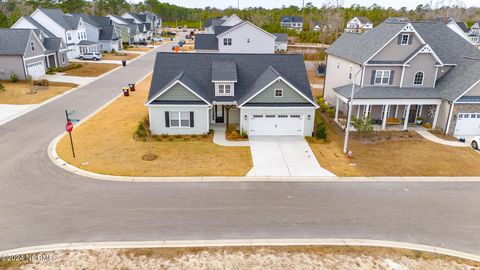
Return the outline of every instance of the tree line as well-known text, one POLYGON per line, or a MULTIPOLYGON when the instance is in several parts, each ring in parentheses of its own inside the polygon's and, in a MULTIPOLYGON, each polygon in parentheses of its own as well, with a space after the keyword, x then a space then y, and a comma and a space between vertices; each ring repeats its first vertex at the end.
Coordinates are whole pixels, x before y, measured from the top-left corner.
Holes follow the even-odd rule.
POLYGON ((0 0, 0 27, 9 27, 22 16, 28 15, 39 7, 51 8, 55 7, 60 8, 66 13, 87 13, 93 15, 121 14, 127 11, 137 12, 144 11, 151 11, 161 16, 166 25, 174 26, 186 24, 191 27, 200 28, 208 18, 220 17, 234 14, 257 25, 270 32, 277 33, 287 32, 291 35, 299 37, 302 42, 322 42, 329 43, 337 37, 343 30, 347 21, 351 18, 357 16, 367 16, 376 26, 389 17, 404 17, 414 21, 453 17, 460 21, 464 21, 471 25, 476 21, 480 20, 480 8, 465 8, 456 6, 450 7, 442 7, 434 9, 427 5, 419 5, 414 9, 410 10, 406 8, 396 9, 383 7, 375 4, 368 7, 357 5, 353 5, 349 7, 343 7, 343 0, 326 0, 322 6, 318 7, 309 2, 304 7, 290 6, 284 6, 280 8, 268 9, 257 7, 244 8, 240 10, 230 7, 223 10, 212 7, 198 8, 188 8, 161 2, 157 0, 147 0, 137 3, 130 3, 125 0, 96 0, 90 1, 81 0, 0 0), (300 33, 290 32, 280 27, 280 18, 287 15, 292 16, 302 16, 304 20, 304 31, 300 33), (311 31, 316 21, 327 29, 318 33, 311 31))

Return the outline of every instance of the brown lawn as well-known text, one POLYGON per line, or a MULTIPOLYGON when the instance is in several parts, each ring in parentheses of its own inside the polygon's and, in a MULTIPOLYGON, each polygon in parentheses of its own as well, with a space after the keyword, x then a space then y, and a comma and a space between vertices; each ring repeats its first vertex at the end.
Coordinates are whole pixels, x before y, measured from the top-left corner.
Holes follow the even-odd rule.
POLYGON ((309 81, 311 85, 321 85, 321 87, 312 87, 312 93, 314 97, 322 96, 323 94, 324 76, 320 76, 316 74, 314 70, 308 70, 307 72, 309 81))
POLYGON ((125 50, 134 51, 147 52, 153 49, 152 47, 128 47, 126 48, 125 49, 125 50))
POLYGON ((121 65, 113 64, 94 63, 82 62, 82 67, 65 71, 65 75, 69 76, 90 77, 96 77, 101 75, 121 65))
POLYGON ((151 76, 137 86, 137 91, 132 93, 129 97, 121 97, 89 120, 74 130, 72 134, 75 142, 77 158, 72 158, 68 136, 62 138, 57 147, 57 152, 62 159, 82 169, 103 174, 133 176, 243 176, 253 167, 249 147, 223 147, 213 144, 211 135, 209 139, 169 138, 163 141, 144 142, 133 139, 134 134, 140 121, 147 115, 147 108, 144 106, 151 80, 151 76), (144 161, 141 157, 150 152, 159 157, 153 161, 144 161))
MULTIPOLYGON (((379 132, 372 134, 367 140, 353 133, 349 148, 353 153, 353 160, 347 159, 343 153, 343 146, 344 136, 343 131, 326 116, 322 115, 327 121, 329 138, 327 143, 320 143, 313 139, 310 145, 321 165, 321 166, 339 176, 480 176, 480 155, 471 149, 445 146, 428 141, 413 133, 395 132, 391 133, 379 132)), ((321 114, 317 112, 317 120, 321 114)))
POLYGON ((31 86, 31 84, 25 81, 21 81, 14 83, 7 81, 0 81, 1 84, 5 87, 5 91, 0 91, 0 104, 14 104, 18 105, 23 104, 35 104, 40 103, 51 98, 55 96, 63 93, 77 86, 76 84, 54 82, 50 82, 48 87, 43 87, 31 86))
POLYGON ((110 53, 103 53, 102 56, 103 56, 103 60, 130 60, 135 58, 139 56, 140 56, 140 54, 130 53, 129 55, 128 53, 123 55, 119 55, 110 53))

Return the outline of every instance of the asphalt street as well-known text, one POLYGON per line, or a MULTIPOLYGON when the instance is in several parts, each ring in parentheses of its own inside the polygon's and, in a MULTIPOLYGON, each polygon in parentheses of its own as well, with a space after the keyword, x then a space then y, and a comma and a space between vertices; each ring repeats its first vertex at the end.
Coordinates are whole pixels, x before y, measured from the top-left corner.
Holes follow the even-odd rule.
MULTIPOLYGON (((285 182, 215 182, 193 183, 137 183, 102 181, 74 175, 54 165, 48 157, 47 148, 50 142, 64 130, 65 120, 64 109, 76 110, 75 117, 82 119, 119 94, 122 86, 140 79, 152 70, 156 52, 150 52, 134 62, 80 89, 35 110, 0 127, 0 250, 29 246, 71 242, 162 240, 198 240, 264 238, 341 238, 386 240, 431 245, 480 254, 480 182, 285 182)), ((170 45, 165 45, 162 50, 170 50, 170 45)))

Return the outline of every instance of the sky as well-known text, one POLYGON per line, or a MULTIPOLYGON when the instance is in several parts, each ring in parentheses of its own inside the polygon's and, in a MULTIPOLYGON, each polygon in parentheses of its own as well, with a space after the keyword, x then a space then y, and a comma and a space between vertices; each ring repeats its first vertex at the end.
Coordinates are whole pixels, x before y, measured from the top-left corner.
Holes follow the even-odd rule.
MULTIPOLYGON (((353 4, 358 4, 366 6, 370 6, 375 3, 376 3, 382 6, 391 7, 398 9, 404 6, 410 9, 414 9, 418 5, 433 2, 435 8, 435 3, 440 2, 444 2, 443 6, 448 4, 469 7, 473 6, 480 7, 480 0, 402 0, 343 0, 346 6, 350 6, 353 4)), ((237 7, 237 0, 159 0, 162 2, 166 2, 181 6, 202 8, 208 6, 224 9, 229 6, 237 7)), ((262 1, 258 0, 240 0, 240 7, 243 8, 254 6, 261 6, 265 8, 271 8, 280 7, 284 5, 288 6, 293 5, 301 6, 303 0, 266 0, 262 1)), ((305 3, 310 2, 317 6, 320 6, 324 3, 329 1, 327 0, 305 0, 305 3)), ((131 2, 138 2, 141 0, 134 0, 131 2)))

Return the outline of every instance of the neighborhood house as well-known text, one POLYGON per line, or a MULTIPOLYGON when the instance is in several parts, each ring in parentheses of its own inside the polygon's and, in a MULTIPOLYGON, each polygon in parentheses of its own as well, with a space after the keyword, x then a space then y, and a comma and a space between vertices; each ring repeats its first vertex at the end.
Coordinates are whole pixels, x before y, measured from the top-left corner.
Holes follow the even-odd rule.
POLYGON ((289 135, 312 136, 315 110, 318 106, 313 99, 302 55, 266 54, 241 54, 195 53, 182 54, 158 53, 156 60, 151 87, 146 105, 149 111, 150 127, 153 134, 207 134, 213 125, 236 124, 239 129, 251 136, 258 135, 289 135), (195 62, 195 68, 191 67, 195 62))
POLYGON ((342 123, 340 112, 344 117, 352 106, 352 116, 357 118, 370 117, 383 129, 390 127, 404 130, 413 125, 422 125, 440 130, 447 134, 461 138, 467 136, 480 135, 480 51, 468 41, 452 31, 443 22, 425 22, 395 23, 385 22, 375 28, 362 34, 344 33, 326 52, 328 56, 324 96, 327 102, 336 107, 335 121, 342 123), (352 88, 355 88, 352 102, 352 88))

